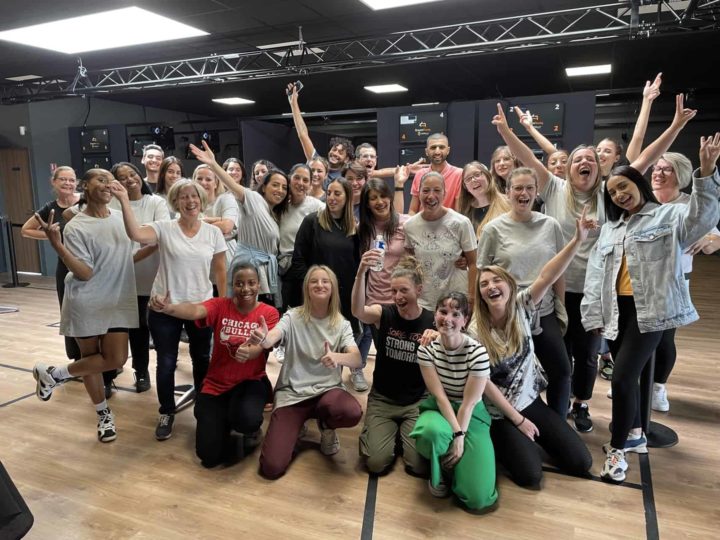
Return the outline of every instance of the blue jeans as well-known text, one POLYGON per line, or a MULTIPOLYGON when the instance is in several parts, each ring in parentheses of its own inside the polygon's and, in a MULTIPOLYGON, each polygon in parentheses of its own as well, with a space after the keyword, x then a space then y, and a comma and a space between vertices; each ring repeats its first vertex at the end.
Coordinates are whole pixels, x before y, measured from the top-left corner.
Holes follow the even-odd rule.
POLYGON ((362 369, 364 369, 367 363, 367 358, 369 353, 370 347, 373 341, 372 333, 371 329, 372 325, 362 323, 362 329, 357 337, 356 342, 361 354, 362 362, 362 369))
POLYGON ((189 340, 189 347, 193 368, 193 382, 195 389, 199 393, 209 365, 212 333, 212 328, 198 328, 193 321, 188 321, 150 310, 148 316, 148 325, 155 344, 157 356, 156 387, 160 406, 159 410, 160 414, 175 414, 175 400, 174 396, 175 380, 174 376, 177 362, 181 330, 185 327, 189 340))

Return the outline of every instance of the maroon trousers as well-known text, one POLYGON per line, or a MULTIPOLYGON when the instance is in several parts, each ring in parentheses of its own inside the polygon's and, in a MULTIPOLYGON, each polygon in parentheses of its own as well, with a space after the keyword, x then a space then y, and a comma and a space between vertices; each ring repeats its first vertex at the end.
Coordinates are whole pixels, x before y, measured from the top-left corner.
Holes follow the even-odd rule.
POLYGON ((270 479, 276 479, 283 475, 287 469, 292 459, 294 450, 301 428, 309 418, 317 418, 324 428, 341 428, 352 427, 358 424, 362 415, 362 410, 358 401, 344 389, 334 388, 316 397, 288 406, 276 408, 272 414, 269 426, 263 444, 260 457, 260 471, 262 475, 270 479))

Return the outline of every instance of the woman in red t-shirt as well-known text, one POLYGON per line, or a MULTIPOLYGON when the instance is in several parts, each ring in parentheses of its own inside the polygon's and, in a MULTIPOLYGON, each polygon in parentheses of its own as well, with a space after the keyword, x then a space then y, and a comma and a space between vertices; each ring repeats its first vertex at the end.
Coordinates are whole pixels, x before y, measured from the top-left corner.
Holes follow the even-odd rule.
POLYGON ((220 464, 235 461, 259 445, 262 434, 263 407, 271 399, 272 387, 265 371, 268 353, 261 346, 245 344, 263 316, 268 328, 273 328, 280 318, 276 309, 257 300, 260 285, 257 266, 251 262, 240 261, 233 266, 231 275, 233 296, 229 298, 213 298, 201 303, 170 304, 167 297, 154 296, 150 302, 151 309, 182 319, 195 320, 198 327, 212 327, 214 343, 210 365, 201 390, 196 399, 194 413, 197 421, 196 438, 196 452, 204 467, 210 468, 220 464))

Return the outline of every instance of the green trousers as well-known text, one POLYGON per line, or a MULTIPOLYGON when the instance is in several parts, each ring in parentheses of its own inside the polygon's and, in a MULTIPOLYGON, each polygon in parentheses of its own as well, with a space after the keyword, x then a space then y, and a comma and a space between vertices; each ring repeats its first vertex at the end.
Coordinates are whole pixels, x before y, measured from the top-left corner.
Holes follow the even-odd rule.
MULTIPOLYGON (((495 458, 489 431, 491 418, 481 400, 473 411, 464 442, 464 453, 453 469, 452 491, 465 506, 473 511, 489 507, 497 501, 495 458)), ((418 453, 430 461, 431 475, 432 485, 437 486, 441 478, 441 458, 448 450, 452 442, 453 429, 438 409, 436 399, 432 396, 420 403, 420 415, 410 436, 416 439, 416 446, 418 453)), ((450 401, 456 413, 461 403, 450 401)))

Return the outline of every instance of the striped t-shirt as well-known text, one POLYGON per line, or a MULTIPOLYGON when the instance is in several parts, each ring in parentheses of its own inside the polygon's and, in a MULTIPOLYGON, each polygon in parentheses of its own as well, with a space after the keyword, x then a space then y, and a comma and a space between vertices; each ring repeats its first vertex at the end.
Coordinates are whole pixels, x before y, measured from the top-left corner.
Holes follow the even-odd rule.
POLYGON ((426 347, 421 345, 418 350, 418 363, 422 366, 435 368, 446 394, 449 399, 461 401, 468 375, 476 377, 489 377, 490 371, 488 354, 484 346, 469 336, 464 335, 464 342, 459 348, 452 350, 445 350, 439 338, 426 347))

